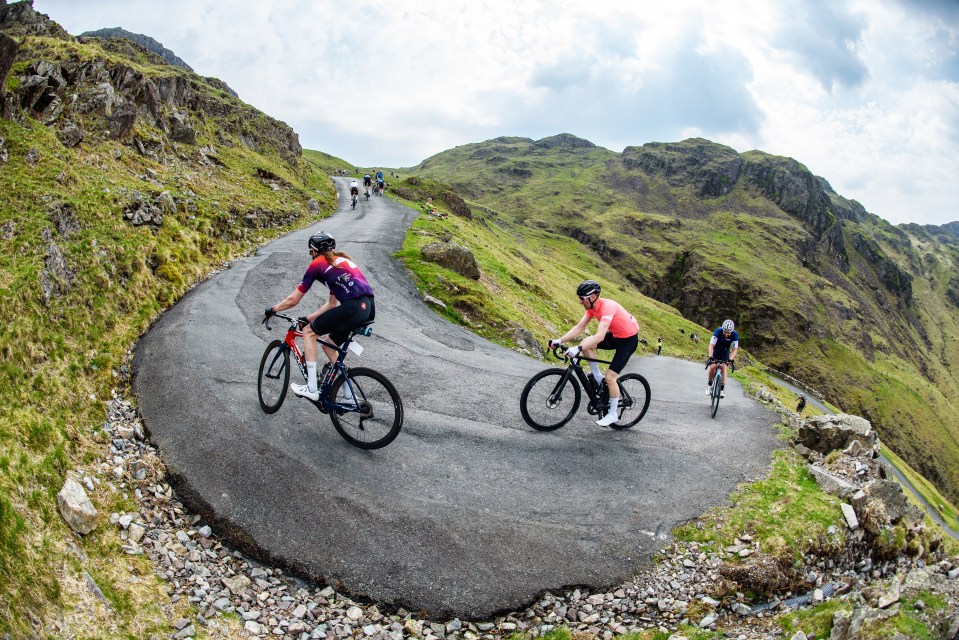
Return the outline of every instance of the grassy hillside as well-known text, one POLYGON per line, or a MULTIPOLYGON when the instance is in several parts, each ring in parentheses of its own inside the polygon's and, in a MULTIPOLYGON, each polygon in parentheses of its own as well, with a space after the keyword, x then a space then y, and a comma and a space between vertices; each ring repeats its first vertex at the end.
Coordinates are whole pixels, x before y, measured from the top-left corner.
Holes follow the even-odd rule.
MULTIPOLYGON (((57 513, 56 496, 68 471, 103 458, 104 402, 127 386, 125 356, 135 340, 163 310, 210 272, 276 236, 331 212, 336 197, 328 177, 290 152, 295 133, 237 101, 197 76, 150 59, 138 50, 129 58, 96 43, 44 37, 18 37, 19 55, 4 87, 10 104, 21 104, 23 87, 42 59, 46 70, 106 69, 106 78, 122 78, 124 68, 158 84, 180 78, 191 91, 193 105, 162 105, 156 122, 139 112, 131 131, 114 137, 109 116, 66 106, 57 118, 17 109, 12 119, 0 118, 0 414, 0 635, 27 636, 32 628, 42 634, 81 637, 143 637, 168 633, 171 616, 160 608, 164 590, 146 560, 121 554, 115 528, 104 525, 111 511, 137 511, 132 495, 102 491, 91 495, 104 524, 85 538, 72 536, 57 513), (91 574, 122 615, 105 620, 87 619, 88 628, 52 630, 57 611, 73 610, 84 597, 83 571, 91 574), (175 108, 189 122, 196 139, 186 142, 173 141, 168 119, 175 108), (60 139, 67 118, 84 132, 83 142, 67 147, 60 139), (149 222, 138 224, 134 214, 148 212, 149 222)), ((68 88, 82 96, 91 89, 77 74, 68 88)))
POLYGON ((621 285, 671 305, 692 321, 713 328, 725 317, 735 318, 744 344, 766 363, 823 390, 833 402, 874 421, 882 437, 954 501, 959 502, 959 354, 959 247, 955 235, 892 226, 840 196, 796 161, 755 151, 742 154, 704 140, 628 148, 620 155, 565 134, 538 141, 505 137, 444 151, 403 172, 445 182, 520 241, 549 233, 576 241, 582 254, 594 256, 596 270, 618 273, 621 285))

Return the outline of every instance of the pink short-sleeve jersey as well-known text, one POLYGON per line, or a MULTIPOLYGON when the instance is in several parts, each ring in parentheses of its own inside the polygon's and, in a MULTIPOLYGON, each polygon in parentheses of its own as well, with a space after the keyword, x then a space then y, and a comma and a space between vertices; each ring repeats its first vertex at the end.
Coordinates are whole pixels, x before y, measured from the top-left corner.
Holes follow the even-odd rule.
POLYGON ((596 319, 601 323, 609 322, 609 330, 615 338, 625 338, 638 334, 639 326, 635 318, 618 303, 610 299, 598 298, 591 309, 586 310, 586 316, 596 319))

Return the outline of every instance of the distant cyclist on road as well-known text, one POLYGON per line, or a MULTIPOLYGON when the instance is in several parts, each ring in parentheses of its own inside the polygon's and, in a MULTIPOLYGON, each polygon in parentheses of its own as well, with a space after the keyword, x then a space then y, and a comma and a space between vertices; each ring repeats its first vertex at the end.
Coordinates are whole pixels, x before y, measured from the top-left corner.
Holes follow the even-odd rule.
POLYGON ((724 389, 727 378, 727 361, 733 361, 738 353, 739 343, 739 336, 735 329, 734 323, 730 318, 723 322, 722 326, 716 329, 713 333, 708 350, 709 359, 717 362, 711 362, 708 368, 707 385, 707 396, 712 395, 712 385, 717 363, 722 363, 722 379, 719 397, 724 398, 724 389))
MULTIPOLYGON (((571 347, 566 351, 567 357, 575 357, 581 352, 588 358, 597 359, 596 349, 615 350, 615 354, 605 376, 605 381, 609 389, 610 404, 608 413, 601 419, 596 421, 599 426, 609 426, 618 422, 618 405, 621 395, 617 379, 638 346, 638 321, 618 303, 612 300, 598 297, 602 289, 596 281, 586 280, 577 287, 577 295, 585 310, 583 318, 563 336, 549 341, 550 348, 579 336, 593 318, 599 322, 596 334, 588 337, 577 346, 571 347)), ((596 381, 599 385, 604 379, 597 362, 590 361, 589 365, 596 381)))
POLYGON ((384 193, 385 187, 384 175, 382 170, 378 170, 376 173, 377 189, 380 194, 384 193))
MULTIPOLYGON (((333 344, 340 345, 348 338, 349 331, 361 324, 374 319, 375 311, 373 290, 358 267, 345 252, 335 251, 336 241, 330 234, 321 231, 310 237, 308 244, 311 260, 302 281, 290 295, 279 303, 265 310, 265 316, 270 317, 275 313, 295 307, 316 280, 329 287, 330 294, 326 303, 317 310, 304 318, 308 323, 302 328, 304 351, 307 368, 307 385, 291 384, 290 388, 295 395, 315 401, 319 401, 319 389, 317 377, 317 366, 318 354, 316 337, 327 335, 333 344)), ((339 353, 324 344, 323 349, 331 365, 336 361, 339 353)))
POLYGON ((351 196, 358 196, 359 192, 359 186, 358 182, 354 179, 350 184, 350 190, 351 196))
POLYGON ((371 187, 372 185, 372 177, 368 172, 364 175, 363 179, 363 183, 364 187, 371 187))

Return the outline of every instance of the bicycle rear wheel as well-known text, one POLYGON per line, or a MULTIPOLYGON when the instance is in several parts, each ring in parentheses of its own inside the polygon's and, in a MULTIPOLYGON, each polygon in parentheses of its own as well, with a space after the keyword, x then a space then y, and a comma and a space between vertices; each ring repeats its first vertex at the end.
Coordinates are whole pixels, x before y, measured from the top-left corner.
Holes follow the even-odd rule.
POLYGON ((715 418, 719 407, 721 382, 722 378, 718 372, 714 379, 713 384, 711 411, 711 417, 715 418))
POLYGON ((274 340, 268 344, 264 352, 259 366, 257 386, 259 403, 263 411, 268 414, 273 414, 279 409, 285 398, 288 388, 290 376, 290 350, 285 343, 279 340, 274 340))
POLYGON ((377 449, 390 444, 400 432, 404 418, 402 402, 397 391, 391 382, 381 374, 373 370, 364 368, 354 368, 347 371, 347 377, 340 375, 332 384, 329 398, 341 408, 330 410, 329 415, 338 433, 349 443, 362 449, 377 449))
POLYGON ((569 369, 551 368, 538 373, 530 379, 523 390, 520 400, 521 413, 525 421, 533 428, 542 431, 550 431, 563 427, 573 416, 581 403, 581 390, 569 369))
POLYGON ((630 428, 640 421, 645 415, 650 403, 651 395, 649 383, 644 377, 638 374, 630 373, 619 377, 617 381, 621 394, 618 413, 619 417, 618 422, 611 425, 612 428, 618 430, 630 428))

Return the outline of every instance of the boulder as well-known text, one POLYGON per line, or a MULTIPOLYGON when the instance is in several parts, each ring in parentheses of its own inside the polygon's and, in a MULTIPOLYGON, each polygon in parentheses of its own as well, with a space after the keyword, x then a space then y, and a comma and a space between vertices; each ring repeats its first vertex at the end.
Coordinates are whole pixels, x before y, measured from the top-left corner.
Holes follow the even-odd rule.
POLYGON ((742 591, 751 591, 762 594, 766 594, 788 588, 793 581, 793 571, 790 558, 775 557, 764 553, 758 553, 749 557, 746 561, 736 563, 728 562, 724 563, 719 567, 718 571, 721 576, 734 581, 740 586, 742 591))
POLYGON ((513 337, 516 342, 521 348, 526 350, 533 354, 539 358, 544 358, 544 353, 542 347, 528 330, 522 327, 519 327, 514 332, 513 337))
POLYGON ((129 103, 118 107, 108 119, 108 128, 113 139, 123 140, 132 132, 136 120, 137 110, 135 106, 129 103))
POLYGON ((84 133, 76 124, 71 121, 65 121, 62 126, 57 132, 57 137, 64 146, 70 148, 75 147, 84 139, 84 133))
POLYGON ((189 144, 195 144, 196 140, 196 133, 189 123, 189 117, 185 114, 177 111, 171 119, 171 129, 170 136, 174 141, 189 144))
POLYGON ((800 428, 797 438, 798 442, 813 450, 826 454, 834 450, 843 450, 848 448, 854 440, 858 440, 863 449, 873 449, 876 444, 876 435, 868 420, 861 417, 847 414, 815 416, 806 421, 800 428))
POLYGON ((96 527, 97 511, 87 495, 82 485, 72 477, 68 477, 57 496, 58 508, 64 520, 72 530, 82 535, 89 533, 96 527))
POLYGON ((845 498, 854 494, 859 488, 842 478, 825 471, 822 467, 809 464, 807 468, 819 486, 825 492, 845 498))
POLYGON ((472 279, 477 280, 480 276, 480 270, 475 257, 469 249, 453 241, 436 242, 425 245, 421 250, 424 258, 472 279))
POLYGON ((857 512, 861 524, 869 533, 876 534, 886 526, 896 524, 903 520, 906 525, 911 527, 922 521, 924 512, 910 504, 900 485, 896 481, 878 480, 864 486, 865 499, 861 507, 857 512))

